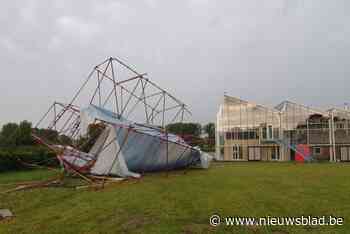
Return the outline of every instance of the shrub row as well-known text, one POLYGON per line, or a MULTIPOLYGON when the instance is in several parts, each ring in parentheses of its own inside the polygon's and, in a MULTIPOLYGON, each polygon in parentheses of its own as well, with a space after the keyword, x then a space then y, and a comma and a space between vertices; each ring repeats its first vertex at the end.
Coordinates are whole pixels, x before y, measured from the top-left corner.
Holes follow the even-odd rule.
POLYGON ((39 146, 23 146, 19 147, 10 148, 8 147, 4 148, 4 147, 0 148, 0 172, 12 170, 28 168, 28 167, 24 165, 21 161, 27 163, 40 163, 40 165, 51 166, 56 166, 57 164, 56 160, 48 160, 54 158, 55 154, 47 149, 43 147, 39 146))

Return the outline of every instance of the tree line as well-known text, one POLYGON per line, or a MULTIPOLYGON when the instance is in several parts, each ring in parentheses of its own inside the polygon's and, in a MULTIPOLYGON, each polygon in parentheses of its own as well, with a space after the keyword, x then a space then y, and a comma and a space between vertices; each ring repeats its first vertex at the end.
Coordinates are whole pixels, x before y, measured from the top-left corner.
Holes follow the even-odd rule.
POLYGON ((31 145, 34 143, 32 138, 31 136, 32 128, 32 124, 26 120, 19 123, 20 124, 14 123, 8 123, 4 125, 3 126, 0 133, 0 146, 5 147, 13 147, 23 145, 31 145))
POLYGON ((200 137, 203 132, 206 133, 208 138, 215 138, 215 124, 213 123, 209 123, 205 125, 202 126, 201 124, 197 123, 174 123, 166 126, 167 131, 181 136, 184 135, 191 135, 196 137, 200 137))
MULTIPOLYGON (((81 136, 77 139, 74 140, 67 136, 60 134, 55 129, 43 129, 33 128, 31 123, 25 120, 18 123, 8 123, 2 126, 0 133, 0 172, 9 170, 22 169, 23 167, 20 161, 29 163, 33 163, 45 161, 45 164, 52 166, 54 161, 47 159, 54 159, 56 154, 47 148, 47 147, 37 144, 32 137, 32 133, 40 137, 51 144, 70 145, 75 145, 80 151, 88 152, 101 132, 103 131, 104 125, 100 123, 89 125, 88 131, 86 136, 81 136)), ((193 146, 198 146, 204 151, 214 151, 215 124, 211 123, 202 126, 198 123, 174 123, 166 126, 166 130, 170 133, 176 134, 180 136, 188 143, 193 146), (205 137, 202 136, 202 132, 206 133, 205 137)))
MULTIPOLYGON (((32 132, 52 143, 59 144, 68 145, 72 145, 72 139, 65 135, 61 135, 56 131, 52 129, 44 129, 32 128, 32 124, 28 121, 24 120, 18 124, 16 123, 8 123, 3 126, 0 132, 0 147, 10 147, 23 146, 34 145, 35 143, 31 135, 32 132)), ((176 134, 185 138, 188 137, 200 138, 203 132, 207 135, 203 138, 215 139, 215 127, 214 123, 209 123, 203 126, 198 123, 174 123, 166 126, 166 130, 171 133, 176 134)), ((103 128, 100 124, 89 125, 88 134, 90 138, 96 138, 103 128)), ((85 140, 86 136, 78 140, 82 142, 85 140)))

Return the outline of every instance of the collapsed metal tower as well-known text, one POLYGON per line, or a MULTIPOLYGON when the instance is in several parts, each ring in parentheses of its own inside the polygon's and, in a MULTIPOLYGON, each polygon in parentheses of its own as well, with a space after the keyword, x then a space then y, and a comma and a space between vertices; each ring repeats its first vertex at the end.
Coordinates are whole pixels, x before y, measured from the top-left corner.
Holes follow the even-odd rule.
POLYGON ((190 146, 179 136, 169 133, 166 129, 167 123, 182 122, 187 116, 191 114, 186 105, 158 85, 146 78, 147 74, 138 72, 118 58, 111 57, 95 66, 68 104, 55 101, 35 126, 32 136, 38 143, 46 146, 54 152, 64 172, 77 175, 90 183, 101 180, 99 176, 103 177, 103 185, 106 177, 112 176, 140 178, 143 173, 147 172, 186 168, 193 166, 208 169, 211 157, 203 153, 197 148, 190 146))
POLYGON ((130 66, 118 58, 110 57, 99 64, 95 66, 69 103, 54 102, 48 110, 35 126, 36 128, 43 127, 47 127, 47 129, 54 130, 73 139, 80 135, 80 107, 90 104, 107 109, 113 112, 117 118, 123 118, 143 124, 152 126, 164 129, 167 124, 184 121, 191 113, 185 104, 155 83, 147 78, 147 73, 140 73, 130 66))

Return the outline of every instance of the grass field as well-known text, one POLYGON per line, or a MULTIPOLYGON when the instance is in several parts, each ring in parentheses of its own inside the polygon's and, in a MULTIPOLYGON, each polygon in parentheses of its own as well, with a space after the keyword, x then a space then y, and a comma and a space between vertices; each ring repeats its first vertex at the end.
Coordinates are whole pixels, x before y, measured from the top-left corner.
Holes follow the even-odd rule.
MULTIPOLYGON (((17 217, 10 220, 0 221, 0 233, 209 233, 213 232, 228 233, 350 233, 350 164, 307 164, 303 165, 290 163, 223 163, 215 164, 208 170, 189 170, 185 173, 181 171, 171 172, 168 176, 164 173, 148 174, 139 181, 131 181, 110 185, 103 190, 96 191, 86 190, 75 190, 67 188, 47 188, 22 191, 4 195, 0 195, 0 208, 10 208, 17 217), (209 222, 210 215, 216 213, 225 216, 292 216, 311 215, 315 216, 330 215, 344 218, 345 225, 341 226, 285 226, 255 227, 251 226, 237 227, 226 227, 222 225, 218 227, 210 227, 209 222)), ((18 181, 48 178, 53 173, 43 170, 15 172, 0 174, 0 184, 13 183, 18 181)), ((10 186, 1 185, 0 190, 4 190, 10 186)))

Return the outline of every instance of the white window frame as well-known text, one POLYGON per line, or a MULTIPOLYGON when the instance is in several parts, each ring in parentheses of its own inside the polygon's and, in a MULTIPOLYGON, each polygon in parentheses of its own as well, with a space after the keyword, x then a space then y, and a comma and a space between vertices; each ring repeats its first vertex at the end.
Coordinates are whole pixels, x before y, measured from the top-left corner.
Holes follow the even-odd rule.
POLYGON ((337 123, 336 126, 337 129, 344 129, 345 127, 344 128, 344 123, 337 123))
POLYGON ((313 155, 320 155, 321 153, 321 147, 313 147, 313 155), (316 149, 319 149, 319 153, 316 153, 316 149))
POLYGON ((270 123, 270 125, 267 125, 267 134, 266 135, 268 140, 274 139, 273 138, 273 127, 270 123))
POLYGON ((266 124, 266 127, 263 127, 260 129, 261 139, 266 140, 270 140, 274 139, 274 129, 272 124, 268 124, 267 126, 266 124), (264 128, 266 129, 266 138, 264 138, 264 128))
POLYGON ((274 161, 279 161, 280 159, 280 153, 277 147, 275 147, 273 148, 274 154, 272 154, 276 156, 274 159, 271 154, 271 160, 274 161))
POLYGON ((240 156, 241 146, 239 145, 233 145, 232 148, 233 152, 232 150, 232 159, 235 160, 240 160, 243 158, 240 158, 240 156))

